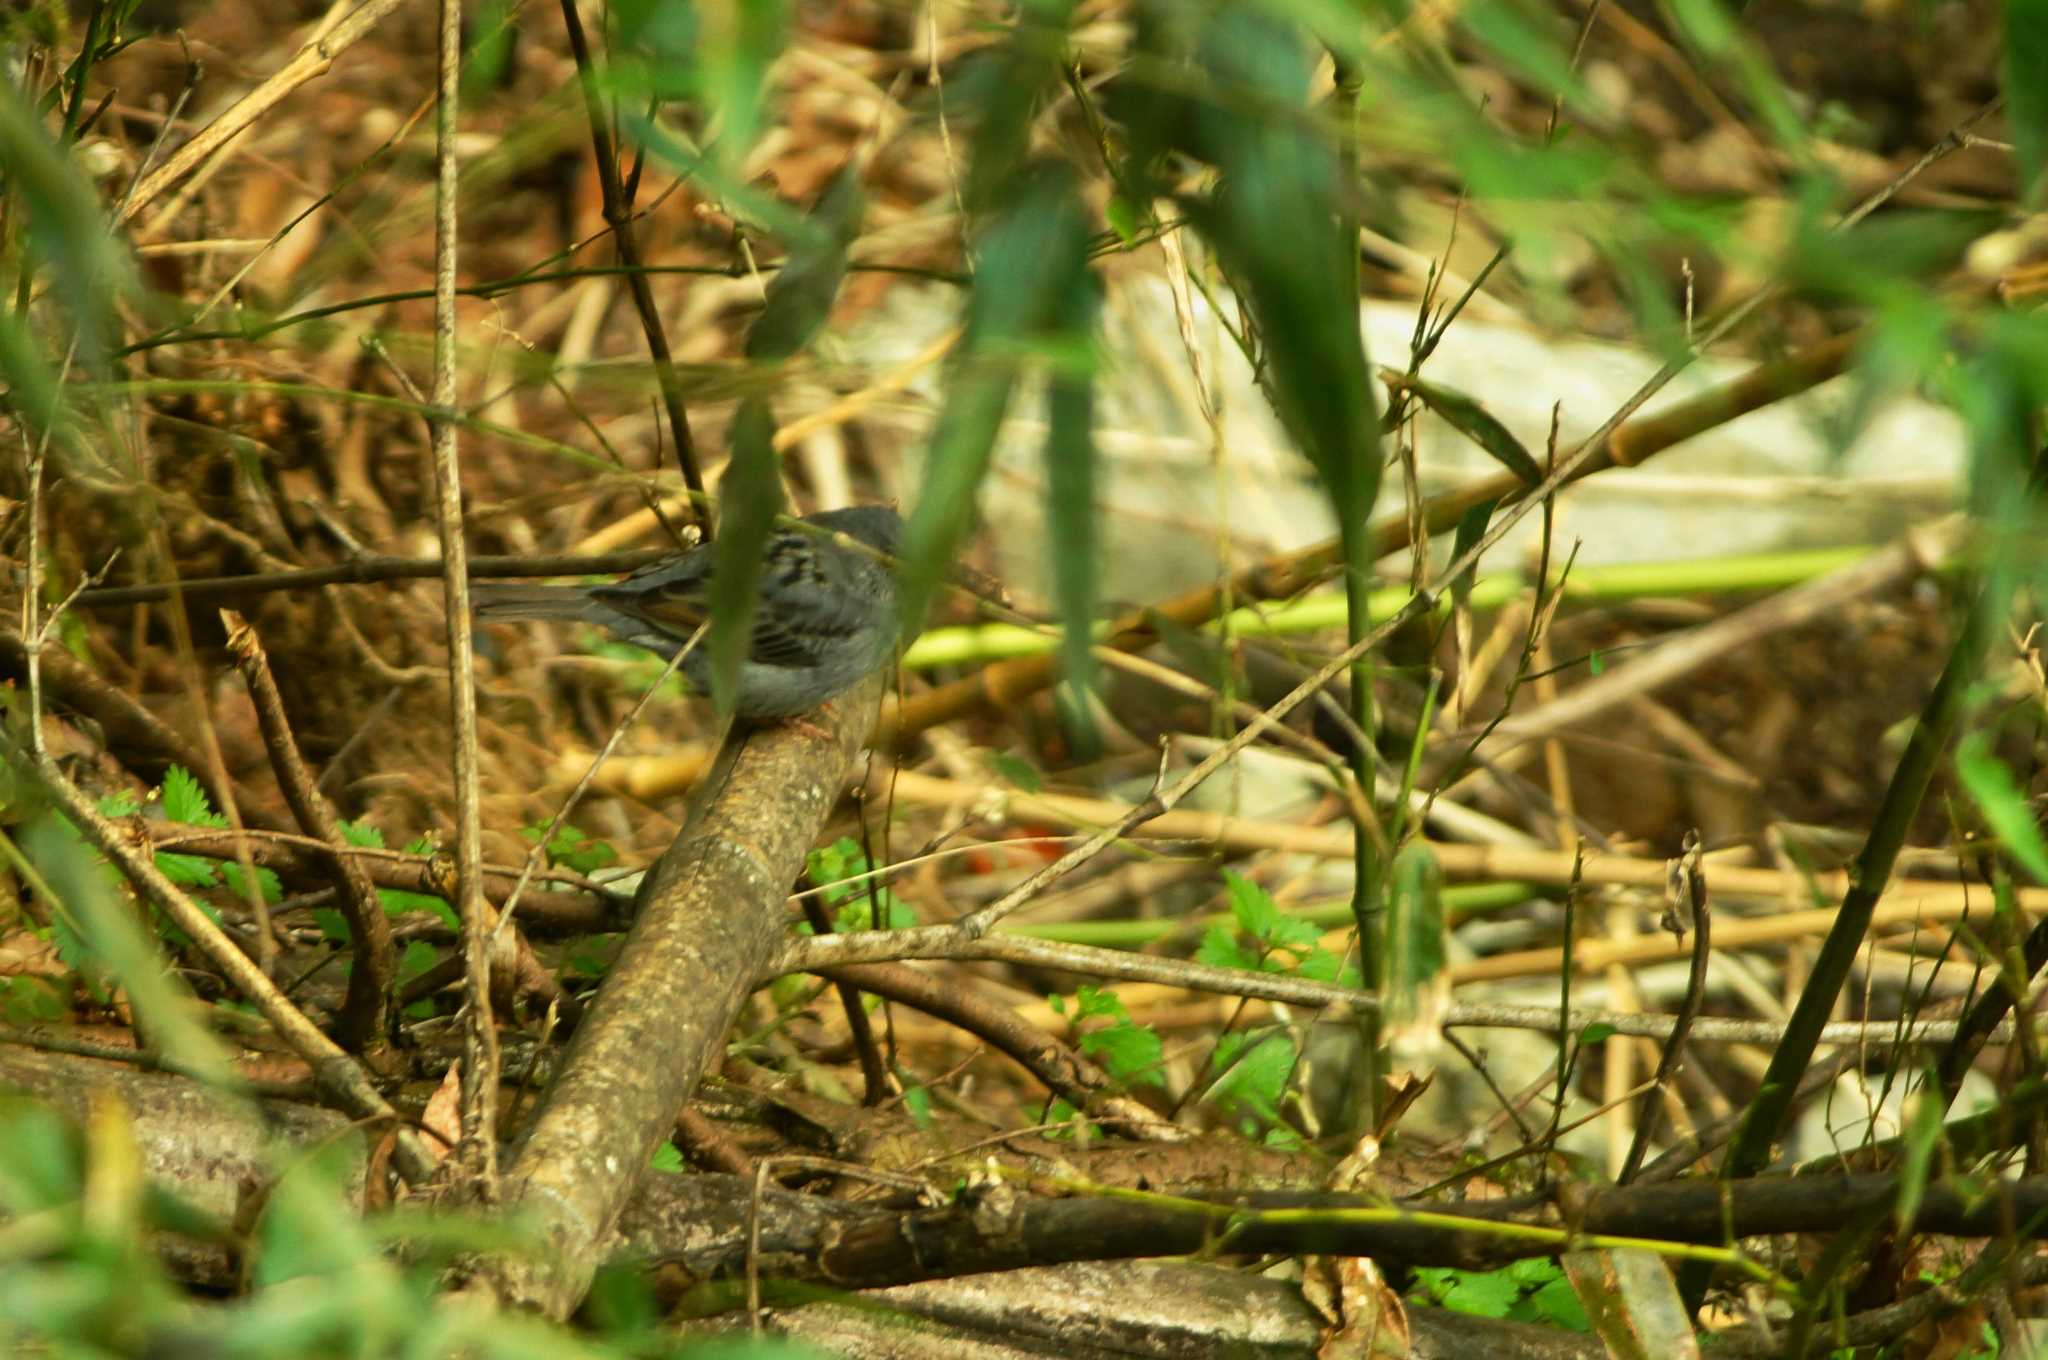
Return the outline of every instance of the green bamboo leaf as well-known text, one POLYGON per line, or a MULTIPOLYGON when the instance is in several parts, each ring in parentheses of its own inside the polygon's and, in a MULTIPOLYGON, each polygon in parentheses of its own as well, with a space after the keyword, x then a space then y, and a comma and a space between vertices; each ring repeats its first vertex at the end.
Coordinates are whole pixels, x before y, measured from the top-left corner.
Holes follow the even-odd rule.
POLYGON ((866 198, 856 165, 849 163, 832 181, 814 207, 808 220, 813 229, 791 243, 790 253, 767 287, 764 309, 748 329, 744 351, 750 360, 779 360, 795 354, 807 345, 830 312, 846 272, 847 250, 859 232, 866 198))
POLYGON ((710 632, 702 644, 711 647, 712 696, 721 714, 730 713, 736 704, 741 666, 747 654, 762 562, 775 517, 784 507, 779 467, 772 445, 773 421, 765 398, 751 397, 742 402, 734 417, 729 436, 731 460, 721 486, 719 531, 713 545, 714 564, 710 595, 710 632))
POLYGON ((771 67, 787 44, 790 7, 785 0, 715 0, 694 4, 675 4, 665 0, 614 0, 621 49, 640 57, 645 66, 611 74, 614 83, 623 87, 645 84, 644 94, 693 99, 709 114, 716 113, 718 139, 712 155, 727 172, 737 171, 766 123, 771 67))
POLYGON ((981 60, 971 62, 961 78, 959 97, 973 112, 972 159, 962 194, 969 213, 991 210, 1007 196, 1010 179, 1027 166, 1035 112, 1048 94, 1057 91, 1063 80, 1062 58, 1073 0, 1023 0, 1007 40, 986 51, 981 60))
POLYGON ((1282 420, 1316 469, 1346 537, 1362 534, 1379 486, 1379 426, 1362 337, 1355 279, 1355 242, 1342 239, 1339 182, 1334 154, 1301 120, 1283 115, 1306 99, 1309 64, 1299 34, 1261 10, 1233 6, 1218 13, 1200 39, 1200 64, 1217 94, 1215 102, 1193 106, 1183 131, 1183 149, 1212 161, 1223 174, 1221 189, 1185 202, 1186 210, 1221 259, 1253 315, 1266 351, 1272 401, 1282 420))
MULTIPOLYGON (((132 288, 132 270, 108 229, 98 197, 71 159, 58 147, 11 82, 0 89, 0 162, 9 196, 20 205, 28 239, 38 260, 47 264, 51 283, 76 329, 79 351, 94 371, 98 369, 107 332, 106 321, 115 296, 132 288)), ((47 374, 25 362, 19 334, 0 337, 0 362, 5 362, 10 382, 18 376, 29 381, 33 390, 49 393, 47 374)), ((33 413, 38 418, 51 408, 45 406, 33 413)))
POLYGON ((1020 362, 1045 352, 1068 290, 1086 273, 1089 230, 1072 169, 1058 163, 1043 163, 1012 179, 980 239, 979 263, 962 346, 929 446, 925 482, 906 527, 901 592, 906 620, 921 621, 934 589, 966 531, 997 432, 1011 396, 1020 362))
MULTIPOLYGON (((1498 506, 1500 498, 1491 498, 1474 506, 1462 515, 1456 528, 1451 556, 1454 561, 1460 558, 1482 539, 1490 522, 1491 515, 1498 506)), ((1454 601, 1461 606, 1469 599, 1476 577, 1478 562, 1477 558, 1450 583, 1454 601)))
POLYGON ((1063 668, 1072 697, 1076 743, 1083 749, 1093 749, 1097 742, 1089 699, 1099 682, 1091 632, 1097 604, 1097 527, 1095 477, 1098 453, 1093 437, 1094 363, 1092 348, 1100 291, 1094 275, 1083 265, 1064 290, 1055 343, 1060 347, 1048 392, 1048 429, 1046 445, 1048 549, 1052 554, 1056 597, 1062 622, 1063 668))
POLYGON ((1942 1133, 1944 1106, 1936 1085, 1929 1080, 1915 1092, 1909 1105, 1907 1123, 1902 1133, 1897 1195, 1893 1211, 1894 1230, 1902 1236, 1908 1231, 1925 1193, 1942 1133))
POLYGON ((2048 162, 2048 0, 2004 0, 2003 11, 2005 34, 2001 75, 2006 106, 2008 135, 2013 142, 2027 201, 2038 202, 2044 164, 2048 162))
POLYGON ((2048 846, 2029 801, 2005 765, 1990 753, 1984 733, 1972 733, 1959 744, 1955 760, 1958 776, 2001 844, 2037 883, 2048 884, 2048 846))
POLYGON ((1428 407, 1530 487, 1542 482, 1543 474, 1535 459, 1512 433, 1477 400, 1452 388, 1407 375, 1386 373, 1388 386, 1411 392, 1428 407))

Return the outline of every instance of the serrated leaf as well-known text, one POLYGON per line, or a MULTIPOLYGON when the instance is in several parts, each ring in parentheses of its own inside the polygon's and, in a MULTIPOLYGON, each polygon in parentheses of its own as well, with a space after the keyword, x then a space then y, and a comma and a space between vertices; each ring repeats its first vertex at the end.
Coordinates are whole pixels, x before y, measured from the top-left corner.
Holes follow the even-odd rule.
POLYGON ((1109 1074, 1122 1082, 1140 1081, 1157 1085, 1164 1085, 1162 1041, 1154 1031, 1126 1022, 1085 1033, 1078 1042, 1081 1052, 1098 1060, 1109 1074))
POLYGON ((1560 1276, 1540 1286, 1527 1296, 1532 1320, 1581 1333, 1591 1331, 1591 1322, 1570 1281, 1560 1276))
POLYGON ((172 821, 211 826, 226 826, 226 820, 213 812, 209 801, 197 778, 181 765, 171 764, 166 770, 162 786, 162 804, 166 818, 172 821))
POLYGON ((82 937, 73 944, 86 947, 92 961, 118 981, 162 1052, 182 1063, 211 1084, 231 1086, 234 1073, 224 1050, 196 1019, 193 995, 178 976, 165 968, 153 941, 142 931, 113 874, 67 821, 48 811, 20 827, 20 850, 41 874, 67 915, 78 920, 82 937))
POLYGON ((1284 918, 1266 890, 1255 882, 1234 873, 1226 872, 1224 876, 1230 905, 1241 929, 1261 942, 1269 942, 1280 927, 1284 918))
POLYGON ((218 882, 217 862, 204 857, 171 852, 158 852, 154 857, 155 866, 174 883, 182 887, 212 887, 218 882))
POLYGON ((1117 1020, 1128 1020, 1128 1013, 1123 1003, 1113 990, 1084 984, 1077 988, 1075 995, 1077 1009, 1074 1016, 1078 1020, 1105 1017, 1117 1020))
POLYGON ((1325 982, 1336 982, 1343 962, 1340 956, 1331 951, 1318 948, 1304 955, 1294 970, 1298 975, 1309 980, 1325 982))
POLYGON ((361 848, 384 848, 385 842, 383 834, 379 828, 370 824, 340 820, 337 824, 346 844, 361 848))
POLYGON ((334 908, 316 907, 311 912, 316 925, 320 928, 323 938, 332 943, 347 944, 352 937, 347 919, 343 913, 334 908))
POLYGON ((96 806, 101 815, 113 819, 136 815, 141 809, 140 803, 134 791, 125 789, 97 800, 96 806))
POLYGON ((387 916, 399 916, 416 912, 423 912, 433 915, 452 931, 460 933, 459 917, 451 905, 438 896, 396 889, 379 889, 377 895, 381 907, 387 916))
MULTIPOLYGON (((281 882, 274 871, 264 866, 255 866, 255 872, 258 886, 266 902, 275 903, 282 900, 283 895, 281 882)), ((239 898, 246 898, 245 880, 240 865, 233 861, 221 861, 220 868, 226 887, 239 898)))
POLYGON ((1271 932, 1269 944, 1300 953, 1313 949, 1321 937, 1322 931, 1312 922, 1301 917, 1279 912, 1271 932))
POLYGON ((1521 1295, 1520 1286, 1502 1271, 1486 1272, 1458 1272, 1442 1296, 1442 1306, 1453 1311, 1496 1319, 1505 1319, 1521 1295))
POLYGON ((1250 971, 1259 969, 1259 957, 1241 947, 1235 932, 1217 922, 1206 928, 1195 955, 1196 961, 1209 966, 1250 971))
POLYGON ((1237 1054, 1226 1064, 1218 1063, 1219 1076, 1209 1089, 1208 1097, 1228 1111, 1253 1115, 1263 1126, 1280 1120, 1279 1104, 1295 1065, 1296 1049, 1292 1039, 1282 1034, 1266 1035, 1237 1054))

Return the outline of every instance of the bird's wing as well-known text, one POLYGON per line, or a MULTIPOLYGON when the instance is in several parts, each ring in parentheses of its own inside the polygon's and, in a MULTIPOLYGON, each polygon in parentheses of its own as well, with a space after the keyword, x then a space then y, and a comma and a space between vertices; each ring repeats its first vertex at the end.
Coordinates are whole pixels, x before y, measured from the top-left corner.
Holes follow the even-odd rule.
POLYGON ((797 534, 776 534, 770 540, 760 576, 749 651, 753 661, 787 667, 814 667, 872 624, 878 609, 887 606, 888 582, 885 573, 829 542, 797 534))
MULTIPOLYGON (((765 549, 749 646, 749 658, 757 663, 787 667, 810 667, 858 633, 887 601, 888 580, 881 567, 854 561, 849 551, 812 537, 782 530, 771 535, 765 549)), ((687 638, 708 618, 712 555, 706 547, 652 565, 609 586, 593 588, 591 597, 674 635, 680 641, 687 638)))

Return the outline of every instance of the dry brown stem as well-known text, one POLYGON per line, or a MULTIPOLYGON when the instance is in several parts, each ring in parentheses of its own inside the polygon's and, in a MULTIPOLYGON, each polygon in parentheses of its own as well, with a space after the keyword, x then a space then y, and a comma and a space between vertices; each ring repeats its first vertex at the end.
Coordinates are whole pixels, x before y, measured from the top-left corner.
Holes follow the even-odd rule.
MULTIPOLYGON (((359 1053, 385 1047, 391 1019, 390 997, 397 966, 389 922, 362 860, 346 852, 346 842, 333 812, 319 792, 299 750, 260 639, 242 617, 223 610, 230 649, 249 689, 272 767, 292 812, 305 832, 329 848, 323 857, 331 872, 341 910, 349 924, 353 957, 340 1024, 343 1045, 359 1053)), ((254 881, 248 838, 236 837, 236 848, 247 875, 254 881)))

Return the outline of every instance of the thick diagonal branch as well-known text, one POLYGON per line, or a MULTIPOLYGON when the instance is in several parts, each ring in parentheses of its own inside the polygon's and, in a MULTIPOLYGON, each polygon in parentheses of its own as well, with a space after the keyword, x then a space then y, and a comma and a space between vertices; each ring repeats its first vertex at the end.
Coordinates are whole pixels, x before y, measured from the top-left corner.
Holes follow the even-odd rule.
POLYGON ((540 1252, 484 1263, 483 1272, 504 1299, 563 1317, 578 1305, 600 1261, 605 1238, 684 1102, 719 1052, 736 1013, 782 941, 786 895, 839 792, 879 700, 880 680, 875 678, 809 717, 823 726, 792 724, 734 734, 683 830, 642 886, 636 922, 566 1054, 562 1071, 514 1157, 504 1195, 542 1234, 540 1252))

